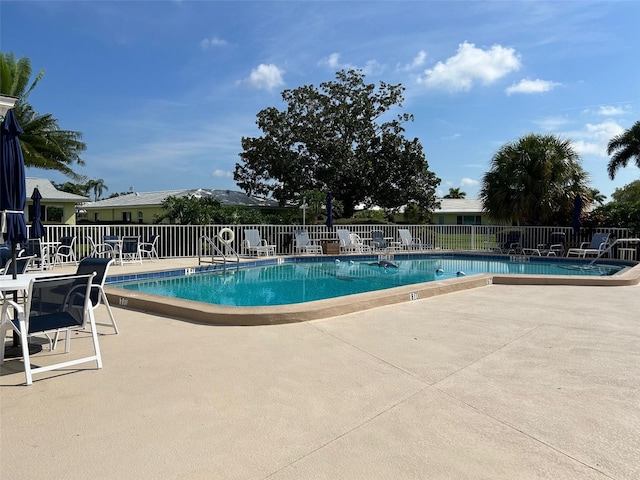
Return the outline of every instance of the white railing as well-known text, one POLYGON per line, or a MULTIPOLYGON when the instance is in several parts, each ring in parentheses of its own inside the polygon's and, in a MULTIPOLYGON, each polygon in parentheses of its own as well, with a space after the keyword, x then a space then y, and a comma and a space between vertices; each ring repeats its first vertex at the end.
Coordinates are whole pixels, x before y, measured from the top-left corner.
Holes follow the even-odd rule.
MULTIPOLYGON (((301 225, 132 225, 46 225, 46 240, 56 240, 64 236, 76 236, 77 254, 82 257, 88 254, 88 237, 101 244, 103 235, 139 236, 144 242, 154 234, 160 235, 158 242, 158 253, 161 258, 198 257, 200 239, 203 235, 213 239, 222 229, 228 228, 234 232, 233 247, 240 253, 245 229, 258 229, 263 237, 270 244, 276 245, 276 254, 281 255, 293 254, 293 234, 301 225)), ((600 228, 592 230, 583 229, 576 234, 571 227, 518 227, 475 225, 340 225, 329 228, 324 225, 308 225, 304 227, 309 233, 311 239, 337 241, 336 228, 345 228, 365 239, 370 238, 371 230, 382 230, 385 237, 398 240, 398 228, 409 229, 414 239, 420 239, 423 244, 429 244, 434 248, 450 250, 486 251, 496 247, 499 240, 507 231, 518 230, 522 232, 522 248, 534 248, 539 244, 546 243, 552 232, 565 232, 567 241, 567 247, 579 246, 581 242, 590 241, 592 234, 599 232, 610 232, 613 240, 631 236, 627 228, 600 228)))

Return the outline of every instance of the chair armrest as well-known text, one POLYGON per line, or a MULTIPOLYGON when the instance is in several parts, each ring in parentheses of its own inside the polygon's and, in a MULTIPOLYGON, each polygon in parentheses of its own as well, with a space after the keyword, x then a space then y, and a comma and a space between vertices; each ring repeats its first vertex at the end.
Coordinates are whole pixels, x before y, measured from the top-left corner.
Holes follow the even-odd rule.
POLYGON ((582 249, 589 247, 590 243, 591 242, 582 242, 579 248, 582 249))

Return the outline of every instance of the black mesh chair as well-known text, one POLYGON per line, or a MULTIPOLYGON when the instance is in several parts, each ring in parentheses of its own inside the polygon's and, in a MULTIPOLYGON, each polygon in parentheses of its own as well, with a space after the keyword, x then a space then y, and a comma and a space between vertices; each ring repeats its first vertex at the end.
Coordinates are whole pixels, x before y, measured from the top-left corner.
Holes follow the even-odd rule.
POLYGON ((72 263, 77 265, 77 259, 75 251, 76 236, 65 236, 60 239, 60 244, 57 248, 54 255, 54 263, 59 264, 72 263))
POLYGON ((107 309, 111 322, 110 324, 96 322, 96 325, 112 326, 117 335, 119 331, 113 313, 104 290, 104 286, 107 276, 108 269, 114 261, 112 258, 97 258, 87 257, 80 261, 75 275, 83 275, 90 274, 95 272, 96 274, 92 281, 90 300, 91 298, 91 308, 95 311, 102 302, 107 309))
MULTIPOLYGON (((26 273, 31 267, 36 256, 21 256, 16 258, 16 274, 22 274, 26 273)), ((12 259, 9 258, 2 269, 0 269, 0 274, 4 275, 8 275, 12 274, 14 270, 13 265, 12 259)))
POLYGON ((153 234, 147 242, 143 242, 139 243, 141 255, 144 257, 149 257, 152 261, 154 258, 159 261, 159 257, 157 249, 157 244, 160 236, 157 234, 153 234))
MULTIPOLYGON (((32 385, 33 374, 60 369, 79 364, 95 361, 99 370, 103 367, 90 297, 92 280, 95 274, 86 275, 60 276, 36 278, 30 283, 27 303, 23 306, 11 300, 5 299, 2 308, 0 320, 0 338, 4 339, 10 329, 18 333, 21 343, 23 360, 27 385, 32 385), (88 356, 32 368, 27 337, 34 335, 56 333, 64 329, 68 331, 65 340, 65 354, 70 351, 71 330, 83 329, 88 324, 90 325, 94 354, 88 356)), ((4 363, 4 347, 0 351, 0 364, 4 363)))

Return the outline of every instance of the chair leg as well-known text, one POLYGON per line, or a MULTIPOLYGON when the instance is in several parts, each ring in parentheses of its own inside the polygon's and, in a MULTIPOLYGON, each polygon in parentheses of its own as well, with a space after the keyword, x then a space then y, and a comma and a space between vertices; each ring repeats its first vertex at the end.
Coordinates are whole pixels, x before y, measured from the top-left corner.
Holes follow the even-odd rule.
POLYGON ((98 369, 102 369, 103 367, 97 332, 97 330, 94 313, 92 308, 89 308, 88 314, 91 328, 93 344, 94 344, 94 348, 96 359, 98 369))
POLYGON ((105 292, 101 288, 101 290, 100 294, 103 302, 106 307, 111 320, 111 325, 112 325, 114 329, 116 334, 119 334, 119 330, 116 323, 114 316, 105 292))

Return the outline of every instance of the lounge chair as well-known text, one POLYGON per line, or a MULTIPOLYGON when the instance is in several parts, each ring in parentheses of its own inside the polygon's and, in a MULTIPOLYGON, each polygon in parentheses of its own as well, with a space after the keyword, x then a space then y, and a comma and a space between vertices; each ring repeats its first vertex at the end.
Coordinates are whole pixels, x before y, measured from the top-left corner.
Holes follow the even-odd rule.
POLYGON ((418 249, 420 250, 427 247, 423 245, 421 238, 413 238, 410 231, 407 229, 398 229, 398 234, 400 238, 400 247, 405 250, 418 249))
POLYGON ((263 255, 266 256, 275 255, 275 250, 276 246, 268 244, 266 240, 261 238, 259 230, 255 229, 244 229, 244 239, 242 242, 242 249, 243 255, 250 256, 254 255, 259 256, 263 255))
POLYGON ((534 248, 523 248, 522 251, 525 255, 550 256, 564 256, 566 238, 566 234, 563 232, 552 232, 549 238, 549 242, 545 244, 539 244, 534 248))
MULTIPOLYGON (((29 285, 26 306, 5 298, 0 316, 0 338, 5 338, 8 331, 13 330, 19 335, 22 348, 23 361, 27 385, 31 385, 33 374, 52 370, 63 369, 77 364, 95 361, 98 369, 102 369, 102 363, 93 310, 90 305, 90 295, 91 285, 94 275, 45 277, 32 280, 29 285), (90 327, 94 353, 88 356, 38 367, 31 367, 28 337, 33 335, 55 333, 61 330, 74 330, 83 329, 88 323, 90 327)), ((65 354, 70 351, 71 334, 66 334, 65 339, 65 354)), ((0 364, 4 364, 4 347, 0 351, 0 364)))
POLYGON ((579 248, 570 248, 567 252, 567 257, 574 256, 581 257, 585 257, 588 255, 592 255, 599 256, 607 249, 609 241, 610 233, 601 233, 603 232, 594 234, 590 242, 583 242, 579 248))
POLYGON ((385 251, 390 251, 397 250, 400 246, 400 242, 387 242, 385 237, 383 231, 377 230, 372 230, 371 233, 371 243, 374 249, 374 250, 385 251))
POLYGON ((318 244, 310 239, 307 230, 296 230, 294 236, 294 252, 302 254, 322 254, 322 247, 318 244))
POLYGON ((364 243, 359 235, 354 233, 350 233, 351 242, 354 247, 356 252, 361 253, 372 253, 372 247, 364 243))
POLYGON ((507 233, 503 240, 498 243, 498 249, 500 253, 510 254, 513 253, 520 253, 522 250, 522 233, 518 230, 514 230, 507 233))
POLYGON ((340 245, 340 253, 362 253, 365 251, 371 251, 369 246, 363 244, 359 236, 355 235, 354 237, 347 229, 336 229, 336 233, 338 237, 340 245))

